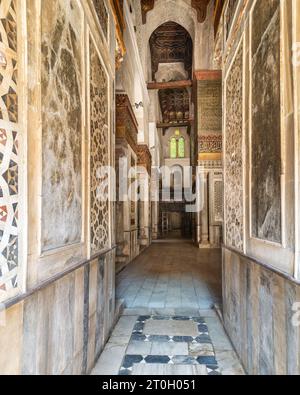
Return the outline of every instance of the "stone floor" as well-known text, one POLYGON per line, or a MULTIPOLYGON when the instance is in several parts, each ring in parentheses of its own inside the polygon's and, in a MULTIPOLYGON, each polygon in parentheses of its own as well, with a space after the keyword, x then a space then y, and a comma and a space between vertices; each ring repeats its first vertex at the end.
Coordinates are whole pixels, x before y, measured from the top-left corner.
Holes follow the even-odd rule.
POLYGON ((133 262, 124 269, 117 277, 117 297, 124 300, 127 308, 152 308, 156 309, 175 308, 208 309, 221 302, 221 254, 219 250, 200 250, 195 247, 189 242, 166 242, 154 243, 133 262))
POLYGON ((243 375, 244 371, 238 359, 218 317, 214 310, 186 311, 189 315, 135 315, 139 312, 128 309, 120 319, 112 335, 91 375, 218 375, 243 375))
POLYGON ((117 276, 117 297, 125 300, 126 308, 100 358, 92 374, 99 375, 244 375, 243 369, 224 330, 218 315, 212 307, 221 301, 221 256, 218 250, 198 250, 190 242, 179 241, 154 244, 117 276))

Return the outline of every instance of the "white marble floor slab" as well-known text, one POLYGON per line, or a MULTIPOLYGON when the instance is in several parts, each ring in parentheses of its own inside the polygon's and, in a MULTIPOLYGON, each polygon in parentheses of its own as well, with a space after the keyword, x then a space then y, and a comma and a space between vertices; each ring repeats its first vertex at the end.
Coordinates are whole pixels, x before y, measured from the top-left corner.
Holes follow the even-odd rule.
MULTIPOLYGON (((92 373, 94 375, 118 375, 125 355, 142 356, 155 356, 155 360, 161 356, 178 356, 177 366, 153 363, 145 364, 138 364, 134 365, 131 374, 136 375, 206 375, 207 371, 205 366, 190 364, 183 364, 182 361, 191 358, 196 358, 200 355, 206 357, 212 357, 215 355, 221 374, 226 375, 244 375, 244 370, 225 332, 221 322, 218 317, 213 311, 207 310, 202 310, 200 316, 205 318, 209 331, 209 333, 213 344, 198 344, 161 341, 162 342, 140 341, 131 340, 131 334, 133 333, 138 317, 137 315, 125 315, 121 317, 113 333, 92 373)), ((183 336, 191 336, 191 328, 187 326, 192 321, 168 320, 147 320, 146 327, 147 323, 157 323, 159 326, 148 327, 148 332, 156 332, 157 335, 165 334, 172 337, 175 331, 183 336), (173 323, 173 327, 167 327, 168 323, 173 323), (162 324, 166 327, 162 329, 162 324)), ((168 310, 161 311, 163 317, 168 316, 168 310)))
POLYGON ((156 243, 151 246, 133 262, 126 267, 117 277, 117 299, 124 299, 127 308, 142 309, 142 308, 153 309, 211 309, 215 303, 221 303, 221 296, 222 292, 221 279, 222 272, 221 267, 221 252, 218 250, 201 250, 197 248, 191 243, 185 242, 179 240, 175 243, 166 242, 156 243))
POLYGON ((197 327, 196 323, 192 321, 157 321, 151 320, 146 322, 144 331, 142 332, 146 335, 150 335, 183 336, 188 336, 197 337, 199 333, 197 327))

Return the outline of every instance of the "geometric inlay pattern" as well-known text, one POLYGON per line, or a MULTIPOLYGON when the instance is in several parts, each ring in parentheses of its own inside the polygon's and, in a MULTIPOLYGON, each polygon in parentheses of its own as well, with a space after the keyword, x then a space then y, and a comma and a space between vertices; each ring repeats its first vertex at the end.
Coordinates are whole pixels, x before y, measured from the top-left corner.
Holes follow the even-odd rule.
POLYGON ((109 245, 109 211, 110 207, 109 200, 109 176, 106 168, 109 164, 109 138, 108 115, 108 82, 107 77, 92 39, 90 41, 90 131, 91 156, 90 160, 91 166, 91 249, 92 253, 96 253, 108 247, 109 245))
POLYGON ((180 365, 204 365, 208 375, 221 375, 212 341, 210 337, 208 327, 204 318, 200 317, 170 316, 152 316, 140 316, 137 321, 132 333, 131 340, 132 341, 163 343, 185 343, 191 346, 198 346, 200 351, 195 355, 125 355, 120 370, 119 375, 132 375, 134 365, 139 364, 157 364, 180 365), (197 331, 198 332, 197 336, 179 336, 157 335, 145 334, 146 323, 160 321, 163 325, 172 322, 190 322, 196 325, 197 331), (206 351, 210 349, 210 353, 206 351))
POLYGON ((225 142, 225 224, 226 244, 230 247, 243 251, 244 242, 243 233, 244 226, 243 221, 243 125, 243 111, 242 107, 243 99, 243 46, 241 45, 229 73, 226 84, 226 119, 225 142))
POLYGON ((18 126, 17 65, 17 33, 16 0, 2 0, 0 3, 0 301, 10 296, 12 296, 18 286, 18 191, 18 126))

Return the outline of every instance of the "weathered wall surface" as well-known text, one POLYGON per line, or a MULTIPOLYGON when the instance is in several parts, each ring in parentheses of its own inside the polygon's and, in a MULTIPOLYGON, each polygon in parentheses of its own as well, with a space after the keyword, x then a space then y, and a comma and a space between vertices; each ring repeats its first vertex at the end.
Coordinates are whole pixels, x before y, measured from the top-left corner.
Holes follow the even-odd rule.
POLYGON ((280 18, 279 1, 273 1, 271 7, 266 2, 258 2, 253 12, 252 37, 252 111, 253 115, 252 128, 252 224, 252 235, 261 239, 281 243, 281 145, 280 83, 280 18))
POLYGON ((223 251, 223 301, 225 326, 249 374, 300 374, 299 328, 295 320, 295 303, 300 302, 299 267, 299 258, 295 252, 300 241, 296 237, 298 211, 294 186, 300 181, 296 178, 298 141, 295 137, 298 132, 296 122, 299 103, 294 91, 299 91, 299 81, 295 78, 299 73, 298 66, 292 64, 292 39, 299 30, 299 9, 296 2, 275 0, 253 1, 242 0, 232 9, 233 2, 229 2, 223 16, 222 39, 224 43, 221 57, 217 45, 218 56, 222 63, 224 82, 224 112, 225 231, 226 236, 223 251))
POLYGON ((22 374, 38 375, 42 374, 53 375, 67 374, 76 375, 89 373, 99 356, 108 338, 114 319, 114 271, 113 271, 115 255, 111 253, 74 272, 51 285, 42 291, 37 293, 24 303, 23 353, 21 370, 22 374))
MULTIPOLYGON (((2 206, 0 219, 1 244, 0 269, 0 303, 0 341, 0 374, 88 374, 103 348, 115 321, 115 252, 113 233, 114 207, 98 193, 103 181, 100 170, 101 165, 114 165, 113 106, 115 69, 115 38, 112 12, 108 2, 72 0, 27 0, 6 0, 0 2, 0 63, 3 59, 2 52, 6 55, 7 66, 0 65, 0 77, 1 108, 0 119, 1 198, 5 199, 3 206, 9 206, 8 216, 2 206), (10 167, 9 184, 4 185, 4 174, 10 167), (22 187, 18 190, 18 170, 21 175, 22 187), (21 250, 18 255, 17 234, 21 241, 21 250), (27 152, 18 163, 18 152, 27 152), (28 176, 26 188, 23 188, 24 174, 28 176), (17 229, 19 210, 21 229, 17 229), (17 104, 17 80, 19 84, 19 95, 17 104), (23 131, 19 134, 18 118, 23 131), (17 73, 19 63, 23 65, 17 73), (22 244, 26 238, 26 249, 22 244)), ((109 179, 103 194, 111 188, 109 179)))
POLYGON ((44 0, 41 7, 42 11, 41 19, 42 49, 42 71, 41 75, 42 87, 43 165, 42 210, 42 231, 43 251, 81 242, 82 214, 81 206, 82 200, 82 64, 81 36, 82 32, 82 12, 77 2, 61 1, 51 2, 44 0))
POLYGON ((243 363, 248 373, 254 375, 300 375, 300 327, 293 326, 294 304, 300 302, 300 283, 296 284, 293 280, 284 277, 271 270, 259 265, 250 259, 232 251, 224 249, 223 254, 223 293, 224 319, 226 328, 243 363))

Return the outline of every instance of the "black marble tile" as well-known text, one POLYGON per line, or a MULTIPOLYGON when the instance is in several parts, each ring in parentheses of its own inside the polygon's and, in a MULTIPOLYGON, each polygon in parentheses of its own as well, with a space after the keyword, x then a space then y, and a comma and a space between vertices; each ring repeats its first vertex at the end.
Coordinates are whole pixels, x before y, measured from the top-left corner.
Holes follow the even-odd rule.
POLYGON ((194 340, 198 343, 205 344, 212 344, 212 343, 211 339, 209 335, 201 335, 199 336, 194 340))
POLYGON ((145 362, 149 364, 168 364, 171 360, 169 356, 160 356, 150 355, 145 358, 145 362))
POLYGON ((139 333, 133 333, 131 337, 131 340, 134 341, 146 341, 147 339, 148 338, 144 335, 139 333))
POLYGON ((204 365, 216 365, 217 367, 217 362, 215 357, 213 356, 200 356, 196 358, 198 359, 197 360, 199 364, 204 365))
POLYGON ((139 363, 143 361, 143 356, 139 355, 126 355, 124 358, 123 365, 122 363, 122 368, 129 369, 127 368, 132 368, 133 365, 139 363))
POLYGON ((201 332, 208 333, 208 329, 207 325, 203 324, 199 324, 198 327, 199 332, 201 332))
POLYGON ((146 326, 142 323, 137 323, 134 327, 133 332, 137 332, 142 331, 144 330, 144 326, 146 326))

